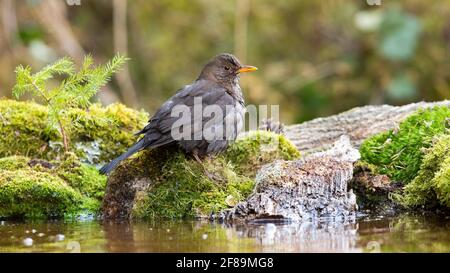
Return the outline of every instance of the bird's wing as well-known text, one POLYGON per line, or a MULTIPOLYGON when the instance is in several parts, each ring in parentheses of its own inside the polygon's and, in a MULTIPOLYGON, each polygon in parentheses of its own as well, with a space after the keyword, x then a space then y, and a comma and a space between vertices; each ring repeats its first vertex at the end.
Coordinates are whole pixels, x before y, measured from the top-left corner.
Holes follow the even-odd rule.
POLYGON ((172 142, 173 138, 171 134, 173 129, 177 130, 182 127, 187 128, 191 126, 193 138, 202 132, 204 123, 207 123, 208 127, 213 126, 223 126, 224 119, 229 118, 226 107, 232 107, 236 104, 236 100, 230 95, 225 88, 207 81, 198 81, 193 84, 187 86, 179 91, 161 106, 155 114, 149 121, 149 124, 138 134, 145 134, 152 146, 160 146, 172 142), (202 113, 192 115, 194 111, 195 98, 201 98, 203 111, 208 106, 215 105, 220 108, 223 114, 222 116, 216 117, 211 122, 211 117, 204 117, 202 113), (191 118, 180 119, 180 116, 173 116, 173 109, 180 106, 185 108, 178 108, 182 110, 185 109, 190 111, 191 118), (195 124, 200 125, 195 127, 195 124))

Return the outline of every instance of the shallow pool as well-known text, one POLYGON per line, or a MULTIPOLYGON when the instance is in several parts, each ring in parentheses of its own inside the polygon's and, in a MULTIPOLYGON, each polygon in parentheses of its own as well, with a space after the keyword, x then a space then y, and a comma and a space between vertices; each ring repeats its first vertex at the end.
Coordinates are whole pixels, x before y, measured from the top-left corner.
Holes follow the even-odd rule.
POLYGON ((95 220, 83 221, 29 221, 25 222, 5 220, 0 220, 0 252, 450 252, 450 216, 434 215, 409 215, 405 214, 394 217, 360 217, 354 221, 340 222, 330 221, 297 223, 281 222, 263 222, 248 224, 222 224, 203 221, 184 221, 110 222, 104 222, 95 220))

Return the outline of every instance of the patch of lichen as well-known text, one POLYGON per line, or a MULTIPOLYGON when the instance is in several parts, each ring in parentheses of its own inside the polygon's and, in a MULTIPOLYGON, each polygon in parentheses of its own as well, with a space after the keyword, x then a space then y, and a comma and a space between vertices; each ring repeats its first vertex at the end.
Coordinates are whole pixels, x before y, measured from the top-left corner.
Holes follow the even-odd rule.
POLYGON ((277 159, 289 160, 293 160, 300 157, 300 153, 292 143, 287 138, 282 135, 267 131, 252 131, 242 138, 233 143, 227 150, 223 156, 232 163, 236 167, 236 171, 242 174, 253 178, 260 167, 277 159))
POLYGON ((132 218, 169 218, 174 219, 198 217, 206 217, 211 214, 233 206, 247 197, 253 191, 255 174, 259 166, 277 159, 293 159, 298 157, 299 153, 290 142, 283 137, 271 132, 254 132, 238 140, 230 146, 228 150, 219 156, 207 158, 201 164, 196 161, 176 147, 164 147, 142 152, 121 164, 111 175, 108 181, 109 184, 119 184, 124 181, 137 180, 144 178, 151 181, 150 188, 136 193, 132 211, 132 218), (276 143, 275 148, 263 147, 270 143, 276 143))
POLYGON ((422 149, 431 147, 433 137, 446 132, 448 125, 448 119, 450 116, 450 108, 445 107, 436 107, 429 109, 422 109, 411 115, 400 124, 398 129, 379 134, 366 140, 361 146, 360 151, 362 160, 375 166, 378 173, 387 174, 392 180, 401 182, 406 184, 413 180, 417 175, 421 165, 424 153, 422 149))
POLYGON ((421 166, 417 176, 412 181, 412 182, 405 186, 403 195, 396 195, 396 199, 400 200, 400 203, 408 207, 414 207, 431 208, 439 206, 450 208, 450 135, 446 134, 437 137, 433 140, 433 144, 431 148, 426 149, 421 166))
MULTIPOLYGON (((136 138, 133 134, 142 128, 147 121, 147 114, 142 111, 136 111, 119 104, 114 104, 104 107, 94 103, 87 110, 77 109, 70 109, 69 113, 74 125, 69 133, 71 142, 71 149, 84 161, 94 164, 102 163, 111 160, 122 153, 135 142, 136 138)), ((47 115, 48 111, 46 107, 33 102, 21 102, 13 100, 3 99, 0 102, 0 130, 2 134, 0 141, 0 157, 19 155, 50 160, 56 159, 61 155, 62 147, 62 141, 56 127, 49 126, 47 115)))
POLYGON ((37 218, 60 217, 71 217, 79 215, 88 214, 92 215, 98 213, 100 208, 100 203, 104 193, 104 189, 106 182, 106 177, 101 175, 91 166, 78 162, 75 156, 69 156, 66 161, 61 162, 50 162, 51 168, 45 167, 40 164, 31 165, 29 158, 21 156, 13 156, 0 159, 0 217, 14 217, 37 218))

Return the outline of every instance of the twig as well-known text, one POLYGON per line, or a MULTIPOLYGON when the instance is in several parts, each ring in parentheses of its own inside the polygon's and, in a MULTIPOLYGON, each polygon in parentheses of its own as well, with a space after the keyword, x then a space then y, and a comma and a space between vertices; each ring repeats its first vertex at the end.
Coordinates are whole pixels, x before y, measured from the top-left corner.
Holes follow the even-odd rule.
MULTIPOLYGON (((60 118, 57 118, 57 121, 60 128, 60 133, 63 139, 63 143, 65 152, 68 152, 69 150, 68 138, 63 125, 60 118)), ((46 96, 46 95, 32 79, 33 78, 29 78, 29 80, 33 86, 47 103, 50 107, 52 104, 52 100, 46 96)))

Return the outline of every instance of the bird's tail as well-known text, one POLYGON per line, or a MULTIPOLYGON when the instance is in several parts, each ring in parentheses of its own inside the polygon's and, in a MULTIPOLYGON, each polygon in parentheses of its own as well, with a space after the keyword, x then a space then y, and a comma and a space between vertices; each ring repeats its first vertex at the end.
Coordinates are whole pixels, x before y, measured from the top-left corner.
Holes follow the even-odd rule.
POLYGON ((140 140, 126 151, 125 153, 114 159, 109 163, 103 166, 99 171, 102 174, 107 174, 111 171, 122 161, 126 159, 137 152, 146 147, 145 143, 144 138, 140 140))

